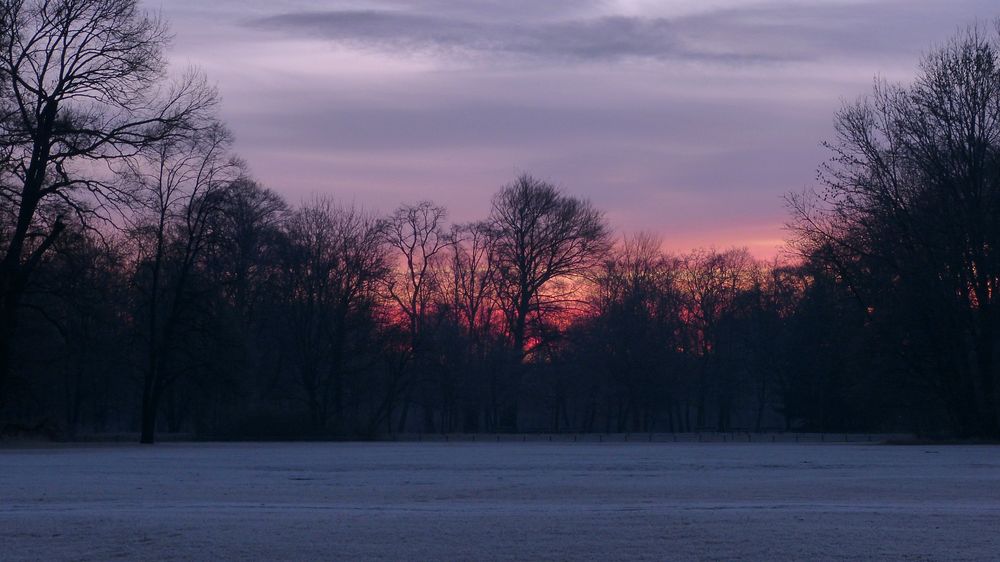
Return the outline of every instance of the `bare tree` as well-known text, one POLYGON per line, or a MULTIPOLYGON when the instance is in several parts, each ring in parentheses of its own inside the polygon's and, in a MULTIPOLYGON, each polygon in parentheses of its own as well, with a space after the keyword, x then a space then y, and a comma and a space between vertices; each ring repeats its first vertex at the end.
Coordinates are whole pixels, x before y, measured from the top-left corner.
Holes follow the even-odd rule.
POLYGON ((412 205, 402 205, 385 222, 385 234, 387 243, 395 252, 400 262, 395 274, 389 277, 388 293, 408 322, 412 353, 416 353, 422 329, 435 293, 441 288, 440 269, 434 264, 443 258, 447 249, 452 243, 445 225, 446 209, 427 201, 412 205))
POLYGON ((746 248, 723 251, 695 251, 687 257, 681 283, 688 296, 687 314, 693 340, 692 345, 697 351, 699 362, 696 404, 696 424, 699 429, 707 425, 709 395, 714 389, 717 400, 717 428, 721 431, 726 429, 729 421, 732 389, 723 369, 717 369, 714 360, 717 356, 720 345, 730 345, 732 341, 731 334, 723 333, 722 319, 740 293, 750 286, 754 262, 746 248))
POLYGON ((604 379, 599 387, 592 390, 590 416, 596 416, 598 395, 605 400, 605 431, 647 430, 651 421, 661 409, 667 414, 670 425, 674 423, 675 405, 682 391, 675 354, 684 347, 682 318, 685 299, 678 282, 682 272, 682 261, 665 253, 658 238, 647 233, 626 237, 606 258, 599 271, 593 296, 594 316, 590 319, 589 350, 584 352, 603 373, 604 379))
POLYGON ((228 185, 220 196, 219 212, 214 215, 210 245, 206 250, 206 273, 217 288, 228 312, 228 324, 233 340, 233 353, 226 362, 239 384, 222 385, 219 391, 241 393, 242 403, 252 402, 258 406, 279 379, 280 346, 268 345, 273 339, 274 299, 280 276, 280 258, 287 245, 283 221, 287 218, 288 206, 279 195, 245 176, 228 185), (248 390, 257 401, 248 400, 248 390))
POLYGON ((976 27, 968 30, 926 56, 913 85, 876 84, 872 95, 844 107, 836 117, 837 140, 829 144, 834 156, 822 169, 823 192, 791 197, 797 248, 810 259, 829 267, 853 292, 870 321, 885 325, 896 338, 885 351, 908 362, 913 384, 931 385, 931 393, 945 406, 959 432, 967 435, 1000 436, 1000 368, 996 360, 998 345, 996 302, 1000 279, 1000 160, 1000 34, 976 27))
MULTIPOLYGON (((433 431, 431 400, 430 364, 421 354, 425 341, 424 335, 431 306, 442 284, 441 270, 437 263, 443 260, 446 250, 452 243, 445 225, 447 210, 426 200, 414 205, 408 204, 400 206, 384 223, 386 243, 392 248, 398 261, 398 266, 393 274, 388 277, 387 292, 406 320, 410 342, 409 351, 418 380, 409 382, 416 384, 422 396, 425 430, 433 431)), ((404 392, 405 400, 399 426, 405 427, 413 384, 408 384, 404 392)), ((394 394, 400 391, 400 381, 393 379, 389 384, 387 402, 392 403, 395 399, 394 394)))
POLYGON ((279 232, 289 207, 278 194, 247 177, 242 177, 228 185, 220 200, 220 213, 216 215, 214 245, 212 249, 213 266, 220 283, 224 285, 226 297, 236 310, 242 324, 251 323, 272 265, 280 242, 279 232))
POLYGON ((446 316, 454 333, 439 338, 442 345, 452 353, 450 364, 460 363, 461 375, 458 380, 450 380, 451 386, 443 390, 454 400, 459 394, 464 397, 464 405, 451 404, 451 409, 456 419, 461 409, 465 429, 479 428, 481 420, 491 429, 496 428, 498 412, 499 373, 492 356, 499 349, 498 330, 502 324, 497 304, 495 278, 496 271, 493 253, 493 240, 488 223, 479 222, 461 225, 454 225, 451 230, 451 250, 447 258, 439 263, 442 288, 438 297, 440 314, 446 316))
POLYGON ((196 74, 190 74, 170 88, 161 86, 165 78, 164 48, 169 37, 161 20, 143 13, 137 0, 1 0, 0 5, 0 81, 5 85, 0 135, 6 161, 0 195, 14 217, 0 256, 0 396, 9 366, 10 341, 17 323, 17 307, 41 258, 64 229, 67 211, 84 218, 102 215, 99 204, 121 204, 123 193, 107 172, 116 162, 135 156, 152 143, 188 132, 215 103, 215 94, 196 74), (49 202, 60 202, 67 210, 50 213, 43 212, 49 202))
POLYGON ((218 213, 225 189, 239 174, 242 166, 227 153, 232 141, 228 132, 219 124, 188 137, 164 140, 148 150, 147 158, 133 170, 148 212, 138 214, 141 222, 135 230, 146 236, 141 236, 141 289, 144 293, 146 356, 143 378, 141 443, 153 443, 160 400, 164 392, 183 373, 174 362, 179 331, 185 328, 183 321, 193 305, 188 295, 190 280, 208 242, 213 216, 218 213))
POLYGON ((284 259, 282 289, 285 299, 287 335, 291 358, 314 431, 324 431, 332 420, 335 431, 343 431, 347 380, 349 374, 367 359, 362 352, 373 353, 364 330, 370 329, 379 290, 389 272, 388 258, 380 222, 370 214, 355 208, 339 208, 328 199, 318 199, 291 214, 286 228, 291 245, 284 259))
POLYGON ((488 223, 481 222, 455 226, 452 230, 452 255, 448 263, 450 276, 447 293, 450 297, 449 304, 474 340, 480 340, 493 328, 494 316, 496 262, 494 258, 494 240, 488 223))
POLYGON ((497 293, 503 305, 514 362, 513 384, 508 424, 515 430, 517 425, 517 396, 519 392, 520 365, 528 353, 528 326, 533 314, 537 316, 544 310, 556 310, 570 300, 575 284, 584 279, 600 261, 609 246, 609 231, 601 213, 588 202, 565 195, 553 185, 528 175, 522 175, 506 186, 494 197, 490 219, 497 270, 497 293))

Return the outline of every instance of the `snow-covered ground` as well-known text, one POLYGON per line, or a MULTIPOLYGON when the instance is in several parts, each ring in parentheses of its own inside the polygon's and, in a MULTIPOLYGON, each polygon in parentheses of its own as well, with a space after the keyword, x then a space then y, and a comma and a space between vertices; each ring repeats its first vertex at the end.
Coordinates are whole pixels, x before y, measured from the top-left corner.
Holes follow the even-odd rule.
POLYGON ((107 559, 483 560, 784 559, 1000 559, 1000 448, 830 444, 458 443, 377 443, 369 444, 186 444, 0 449, 0 560, 107 559))

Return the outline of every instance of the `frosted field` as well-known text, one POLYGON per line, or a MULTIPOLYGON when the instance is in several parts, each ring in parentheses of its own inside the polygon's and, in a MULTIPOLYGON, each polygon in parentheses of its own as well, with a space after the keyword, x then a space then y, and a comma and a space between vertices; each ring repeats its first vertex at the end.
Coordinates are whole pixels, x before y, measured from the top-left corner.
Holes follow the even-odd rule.
POLYGON ((214 559, 378 560, 639 559, 1000 559, 1000 448, 810 444, 711 444, 388 443, 382 444, 162 444, 148 449, 129 445, 0 450, 0 560, 214 559))

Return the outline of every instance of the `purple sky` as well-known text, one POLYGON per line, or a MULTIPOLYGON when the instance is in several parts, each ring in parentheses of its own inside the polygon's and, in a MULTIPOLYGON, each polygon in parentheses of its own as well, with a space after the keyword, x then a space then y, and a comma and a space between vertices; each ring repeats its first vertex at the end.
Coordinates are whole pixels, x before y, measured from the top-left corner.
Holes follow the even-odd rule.
POLYGON ((171 53, 179 67, 192 64, 204 69, 223 94, 225 118, 237 135, 237 148, 259 180, 296 202, 320 192, 385 212, 402 202, 431 199, 448 207, 455 222, 485 217, 493 192, 520 172, 532 172, 596 203, 621 232, 648 230, 661 234, 670 249, 744 244, 761 257, 776 253, 786 215, 781 195, 813 185, 817 165, 827 157, 819 142, 832 136, 832 115, 842 102, 868 91, 876 73, 896 81, 911 77, 921 53, 970 23, 990 21, 1000 13, 996 0, 901 0, 897 1, 795 0, 760 2, 751 0, 146 0, 151 9, 163 11, 177 37, 171 53))

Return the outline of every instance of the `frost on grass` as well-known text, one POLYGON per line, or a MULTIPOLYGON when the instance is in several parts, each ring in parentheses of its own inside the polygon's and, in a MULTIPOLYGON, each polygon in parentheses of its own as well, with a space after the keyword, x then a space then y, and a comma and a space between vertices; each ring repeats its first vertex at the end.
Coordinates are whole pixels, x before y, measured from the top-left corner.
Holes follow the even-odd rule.
POLYGON ((147 558, 175 559, 248 558, 317 560, 477 559, 852 559, 865 558, 988 559, 1000 552, 1000 449, 988 447, 894 447, 865 445, 723 444, 444 444, 172 444, 148 448, 115 446, 0 450, 0 558, 5 560, 147 558))

